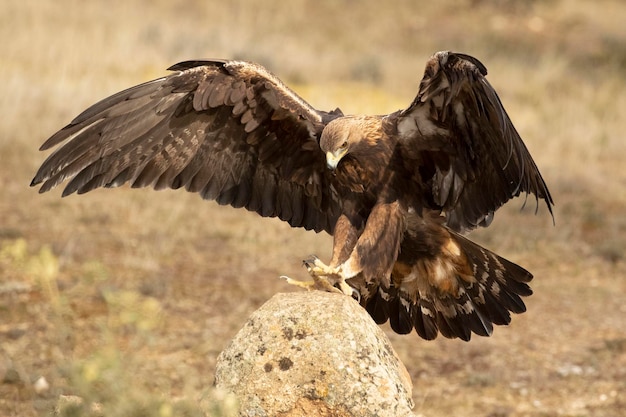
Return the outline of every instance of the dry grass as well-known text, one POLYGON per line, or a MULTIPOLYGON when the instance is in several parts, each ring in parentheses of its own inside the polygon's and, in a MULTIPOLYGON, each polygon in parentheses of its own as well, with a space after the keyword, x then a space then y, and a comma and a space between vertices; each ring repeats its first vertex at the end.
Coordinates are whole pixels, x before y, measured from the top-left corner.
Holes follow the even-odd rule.
POLYGON ((41 142, 88 105, 110 93, 159 75, 173 62, 199 57, 236 57, 263 62, 320 109, 340 107, 347 112, 385 113, 407 105, 415 93, 425 60, 435 50, 452 49, 477 55, 489 67, 491 80, 538 163, 556 199, 556 228, 541 207, 536 217, 517 200, 500 211, 493 226, 472 236, 535 273, 534 295, 527 300, 529 311, 488 339, 424 342, 416 336, 389 335, 413 377, 416 412, 428 416, 620 416, 626 408, 626 194, 625 143, 626 115, 626 7, 619 0, 522 2, 485 0, 433 2, 418 6, 406 0, 383 7, 373 1, 216 2, 212 1, 23 1, 6 3, 0 16, 0 77, 3 81, 0 112, 0 415, 31 416, 48 414, 61 394, 81 395, 88 404, 76 408, 84 415, 98 415, 88 403, 100 402, 106 415, 202 415, 225 403, 216 413, 228 414, 230 405, 210 390, 216 356, 254 310, 277 291, 291 290, 276 278, 281 274, 302 275, 300 259, 310 253, 328 256, 329 237, 291 229, 282 223, 209 203, 186 193, 128 189, 106 190, 61 200, 57 191, 43 196, 27 186, 43 155, 36 151, 41 142), (49 388, 35 384, 43 376, 49 388))

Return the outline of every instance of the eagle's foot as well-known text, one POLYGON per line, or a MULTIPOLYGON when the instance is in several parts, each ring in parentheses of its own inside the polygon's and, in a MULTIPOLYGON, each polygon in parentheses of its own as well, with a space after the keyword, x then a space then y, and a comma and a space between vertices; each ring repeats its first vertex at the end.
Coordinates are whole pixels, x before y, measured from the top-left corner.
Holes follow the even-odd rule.
POLYGON ((351 297, 360 298, 360 294, 346 282, 342 274, 340 267, 331 267, 322 262, 317 256, 313 255, 304 260, 303 263, 309 273, 313 277, 313 281, 317 284, 316 288, 331 292, 340 292, 351 297))
POLYGON ((302 281, 285 276, 281 276, 280 278, 285 279, 287 283, 308 290, 319 290, 329 292, 334 292, 343 293, 343 291, 333 286, 330 281, 323 276, 313 276, 313 279, 308 281, 302 281))

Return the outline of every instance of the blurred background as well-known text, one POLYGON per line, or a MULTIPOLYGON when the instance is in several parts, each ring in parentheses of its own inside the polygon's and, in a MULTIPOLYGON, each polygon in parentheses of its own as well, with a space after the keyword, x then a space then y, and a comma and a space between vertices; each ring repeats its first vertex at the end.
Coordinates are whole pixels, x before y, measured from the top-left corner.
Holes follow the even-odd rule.
POLYGON ((62 394, 84 398, 75 415, 228 415, 230 404, 211 388, 216 357, 255 309, 277 292, 292 291, 278 276, 306 277, 300 260, 312 253, 329 259, 331 238, 289 228, 286 224, 206 201, 185 192, 119 189, 60 199, 60 189, 42 196, 27 185, 46 155, 37 151, 43 141, 89 105, 119 90, 166 74, 165 68, 179 61, 200 58, 234 58, 261 62, 318 109, 340 108, 346 113, 388 113, 407 106, 416 94, 426 60, 437 50, 453 50, 474 55, 488 67, 490 80, 537 163, 555 199, 556 226, 543 206, 535 216, 535 200, 515 199, 497 213, 491 228, 472 233, 471 238, 535 273, 534 295, 526 299, 528 313, 514 317, 511 326, 496 329, 491 339, 421 341, 417 335, 397 336, 384 327, 413 379, 416 414, 426 416, 622 416, 626 411, 626 150, 626 4, 620 0, 449 0, 436 2, 353 0, 233 1, 146 0, 132 1, 25 0, 3 2, 0 18, 0 415, 10 416, 49 415, 62 394))

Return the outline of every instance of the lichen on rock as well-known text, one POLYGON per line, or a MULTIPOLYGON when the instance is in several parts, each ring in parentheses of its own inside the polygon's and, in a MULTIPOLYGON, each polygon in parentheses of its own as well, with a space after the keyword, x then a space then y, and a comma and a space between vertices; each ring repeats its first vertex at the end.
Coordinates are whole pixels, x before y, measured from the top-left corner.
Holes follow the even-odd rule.
POLYGON ((216 384, 219 388, 235 393, 241 406, 240 415, 247 416, 411 416, 412 401, 411 396, 412 385, 409 375, 382 330, 375 324, 366 311, 350 298, 339 294, 311 291, 276 295, 251 315, 248 321, 219 357, 216 370, 216 384))

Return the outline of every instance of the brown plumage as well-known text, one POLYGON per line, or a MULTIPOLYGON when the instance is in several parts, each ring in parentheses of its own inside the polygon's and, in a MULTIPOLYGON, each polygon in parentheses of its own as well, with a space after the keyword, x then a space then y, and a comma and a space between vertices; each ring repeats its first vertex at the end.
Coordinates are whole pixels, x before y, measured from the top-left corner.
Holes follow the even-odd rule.
POLYGON ((334 234, 333 254, 329 267, 316 260, 308 263, 311 274, 345 291, 346 282, 378 323, 390 320, 393 330, 404 334, 414 329, 427 340, 441 334, 468 340, 472 333, 490 335, 494 324, 509 324, 510 312, 519 313, 526 309, 520 297, 530 294, 531 273, 464 238, 460 233, 490 223, 496 210, 508 200, 523 193, 532 193, 551 210, 552 198, 536 166, 485 76, 486 68, 475 58, 458 53, 438 52, 429 61, 416 98, 407 109, 384 116, 345 116, 338 110, 327 112, 316 110, 258 64, 235 61, 191 61, 173 65, 171 75, 122 91, 90 107, 42 145, 41 150, 59 146, 44 162, 30 185, 41 184, 42 193, 69 179, 63 195, 129 183, 134 187, 181 188, 200 193, 203 198, 254 211, 263 216, 280 218, 293 226, 334 234))

